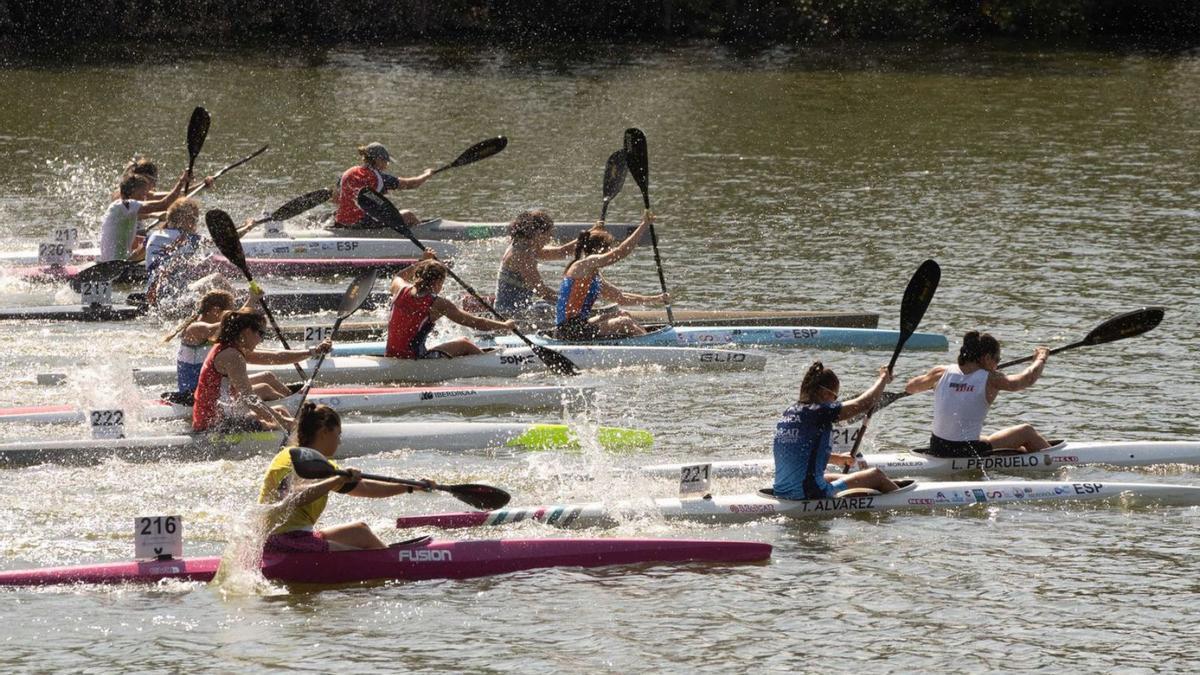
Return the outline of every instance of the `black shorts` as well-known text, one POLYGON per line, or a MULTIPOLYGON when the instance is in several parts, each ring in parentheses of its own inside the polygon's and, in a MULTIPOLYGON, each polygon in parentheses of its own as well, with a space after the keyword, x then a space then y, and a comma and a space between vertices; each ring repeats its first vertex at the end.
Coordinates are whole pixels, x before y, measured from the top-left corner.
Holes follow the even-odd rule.
POLYGON ((594 340, 600 337, 599 329, 596 325, 589 322, 586 318, 580 317, 574 317, 557 326, 556 333, 556 337, 561 340, 578 341, 594 340))
POLYGON ((924 453, 935 457, 948 458, 966 458, 983 457, 992 454, 993 448, 989 442, 980 440, 972 441, 948 441, 931 434, 929 449, 924 453))

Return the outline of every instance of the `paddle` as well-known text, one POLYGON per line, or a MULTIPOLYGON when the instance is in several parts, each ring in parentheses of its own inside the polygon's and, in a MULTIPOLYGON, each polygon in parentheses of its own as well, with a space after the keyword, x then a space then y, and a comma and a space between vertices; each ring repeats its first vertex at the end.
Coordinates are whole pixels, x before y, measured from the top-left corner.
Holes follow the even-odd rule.
POLYGON ((121 275, 127 268, 127 261, 123 260, 113 260, 94 264, 89 267, 79 271, 79 272, 72 281, 73 286, 100 281, 110 281, 121 275))
POLYGON ((269 221, 282 222, 290 219, 328 201, 332 196, 332 190, 325 188, 315 190, 295 198, 282 205, 266 217, 256 219, 239 231, 239 237, 243 237, 256 226, 269 221))
POLYGON ((499 153, 506 148, 508 141, 505 136, 490 138, 475 144, 463 152, 452 162, 434 170, 431 176, 446 170, 471 164, 499 153))
MULTIPOLYGON (((267 144, 252 153, 233 163, 221 169, 211 176, 214 181, 219 178, 227 172, 244 164, 266 151, 269 147, 267 144)), ((163 213, 159 218, 145 227, 147 231, 162 224, 166 221, 166 217, 163 213)), ((206 188, 206 183, 202 183, 190 192, 186 192, 185 197, 190 198, 194 196, 206 188)))
MULTIPOLYGON (((624 149, 629 170, 643 195, 644 207, 646 211, 650 212, 648 165, 648 155, 646 139, 644 134, 640 129, 631 128, 626 130, 624 137, 624 149)), ((649 227, 656 266, 662 292, 666 295, 667 289, 654 226, 652 222, 649 227)), ((669 325, 674 325, 674 320, 671 303, 667 303, 665 307, 669 325)))
MULTIPOLYGON (((368 187, 359 191, 357 198, 357 205, 372 218, 394 229, 423 250, 428 250, 413 234, 394 205, 382 195, 368 187)), ((561 354, 543 346, 532 343, 522 332, 515 328, 511 331, 525 343, 552 372, 565 375, 577 375, 578 370, 574 363, 561 354)), ((460 278, 454 271, 447 268, 447 273, 494 316, 501 321, 508 320, 497 312, 494 307, 480 296, 475 289, 460 278)))
MULTIPOLYGON (((332 329, 330 340, 335 339, 343 321, 359 309, 369 297, 377 279, 377 270, 370 270, 357 276, 351 283, 344 294, 339 305, 338 314, 332 329)), ((313 368, 312 374, 306 382, 300 393, 300 397, 297 407, 297 416, 306 399, 320 369, 323 364, 328 353, 322 353, 313 368)))
MULTIPOLYGON (((925 260, 910 279, 902 299, 900 319, 900 329, 897 343, 886 370, 891 374, 895 364, 906 342, 916 330, 936 291, 940 280, 940 266, 933 260, 925 260)), ((857 458, 862 456, 860 448, 870 419, 876 408, 872 408, 867 413, 862 422, 850 453, 852 457, 857 458)), ((843 474, 849 473, 852 462, 844 466, 843 474)))
MULTIPOLYGON (((227 259, 241 271, 250 284, 254 285, 254 279, 248 267, 236 227, 231 217, 224 211, 217 209, 206 212, 205 219, 210 235, 218 249, 227 259)), ((259 301, 263 310, 284 348, 290 349, 288 342, 267 304, 265 296, 259 301)), ((297 372, 302 378, 306 377, 303 368, 298 364, 293 364, 297 372)))
MULTIPOLYGON (((1090 331, 1082 340, 1049 350, 1050 355, 1084 346, 1093 346, 1116 341, 1143 334, 1158 326, 1164 317, 1164 307, 1151 306, 1113 316, 1090 331)), ((885 393, 874 410, 881 409, 898 400, 912 396, 907 392, 885 393)), ((997 368, 1002 369, 1030 361, 1034 359, 1034 354, 999 364, 997 368)))
MULTIPOLYGON (((504 507, 512 499, 507 492, 498 488, 479 484, 442 485, 425 481, 396 478, 374 474, 362 473, 361 478, 372 480, 448 492, 465 503, 482 510, 490 510, 504 507)), ((334 476, 349 476, 349 472, 337 469, 318 451, 308 448, 299 447, 289 450, 294 470, 300 477, 307 479, 322 479, 334 476)))
MULTIPOLYGON (((187 131, 187 146, 189 157, 188 167, 189 177, 194 167, 195 161, 201 150, 207 136, 210 124, 210 116, 207 110, 199 106, 194 109, 190 119, 187 131)), ((185 183, 183 192, 187 192, 190 186, 190 178, 185 183)))
POLYGON ((611 154, 606 163, 602 186, 602 208, 600 218, 601 223, 605 223, 607 210, 611 201, 615 198, 622 188, 628 168, 625 150, 621 149, 611 154))

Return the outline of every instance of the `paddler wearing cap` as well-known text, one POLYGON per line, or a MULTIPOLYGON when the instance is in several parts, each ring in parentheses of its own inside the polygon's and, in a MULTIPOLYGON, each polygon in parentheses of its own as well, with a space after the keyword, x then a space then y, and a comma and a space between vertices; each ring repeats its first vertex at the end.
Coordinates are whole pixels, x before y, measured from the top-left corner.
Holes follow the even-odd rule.
MULTIPOLYGON (((432 175, 433 170, 428 168, 418 176, 407 178, 399 177, 386 173, 391 157, 387 149, 377 141, 358 148, 358 152, 362 160, 360 164, 345 171, 341 176, 335 191, 337 198, 337 205, 334 228, 353 228, 378 227, 358 206, 356 202, 357 195, 362 188, 369 187, 382 194, 392 190, 405 190, 418 188, 432 175)), ((418 223, 416 216, 410 211, 402 211, 405 222, 411 226, 418 223)))

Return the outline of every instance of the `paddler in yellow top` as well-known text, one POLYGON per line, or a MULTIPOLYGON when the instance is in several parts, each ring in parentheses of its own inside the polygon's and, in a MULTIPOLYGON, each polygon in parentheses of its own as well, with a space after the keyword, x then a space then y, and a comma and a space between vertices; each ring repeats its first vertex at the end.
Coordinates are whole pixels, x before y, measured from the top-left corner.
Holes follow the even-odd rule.
MULTIPOLYGON (((305 484, 298 484, 299 478, 294 472, 289 447, 280 451, 274 458, 264 477, 258 503, 266 504, 279 503, 281 507, 275 521, 287 518, 274 528, 263 547, 266 552, 322 552, 342 550, 379 549, 387 547, 365 522, 358 522, 317 529, 316 524, 326 505, 329 493, 334 492, 360 497, 382 498, 428 489, 364 479, 357 469, 347 468, 350 477, 336 476, 305 484)), ((330 407, 307 402, 302 407, 295 424, 295 439, 298 445, 318 451, 338 468, 332 460, 340 444, 341 426, 339 414, 330 407)))

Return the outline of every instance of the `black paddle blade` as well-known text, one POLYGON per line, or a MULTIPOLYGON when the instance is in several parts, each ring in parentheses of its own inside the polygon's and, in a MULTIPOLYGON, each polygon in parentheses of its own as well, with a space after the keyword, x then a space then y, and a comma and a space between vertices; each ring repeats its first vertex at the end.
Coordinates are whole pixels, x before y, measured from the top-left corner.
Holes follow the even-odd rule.
POLYGON ((606 163, 602 187, 602 194, 605 201, 610 201, 619 193, 623 186, 628 168, 625 149, 621 149, 611 154, 606 163))
POLYGON ((365 187, 360 190, 356 198, 357 204, 366 214, 385 225, 394 229, 407 237, 412 237, 411 231, 394 205, 380 193, 369 187, 365 187))
POLYGON ((286 221, 328 201, 332 198, 332 190, 325 188, 302 195, 293 199, 276 209, 270 216, 271 220, 278 222, 286 221))
POLYGON ((189 123, 187 133, 187 146, 190 159, 190 163, 194 163, 195 158, 199 155, 208 133, 211 119, 208 111, 202 107, 196 107, 193 111, 189 123))
POLYGON ((550 371, 556 374, 573 376, 579 374, 578 367, 568 358, 560 353, 540 345, 535 344, 531 346, 534 353, 547 367, 550 371))
POLYGON ((508 140, 505 136, 497 136, 499 137, 490 138, 475 144, 463 152, 452 162, 444 168, 452 168, 464 166, 487 158, 497 154, 506 148, 508 140))
POLYGON ((111 281, 119 276, 130 267, 139 264, 124 260, 112 260, 95 264, 79 272, 73 281, 76 284, 88 283, 100 281, 111 281))
POLYGON ((512 495, 501 489, 487 485, 475 484, 458 484, 443 487, 461 501, 480 510, 491 510, 501 508, 509 503, 512 495))
POLYGON ((642 194, 645 208, 650 209, 649 192, 648 157, 646 138, 641 129, 632 128, 625 130, 624 141, 624 149, 629 171, 632 175, 642 194))
POLYGON ((359 309, 369 296, 377 280, 377 270, 368 270, 355 278, 347 289, 341 301, 338 312, 338 319, 343 320, 359 309))
POLYGON ((205 220, 211 237, 221 254, 242 271, 248 279, 252 278, 247 266, 243 250, 236 226, 229 214, 219 209, 212 209, 206 213, 205 220))
POLYGON ((325 456, 313 449, 301 447, 293 447, 289 452, 293 467, 296 474, 305 479, 323 479, 336 475, 338 472, 325 456))
POLYGON ((888 366, 890 372, 909 337, 914 333, 928 307, 939 284, 941 271, 936 261, 930 259, 923 262, 910 280, 905 290, 902 300, 900 322, 900 335, 895 349, 888 366))
POLYGON ((1164 318, 1164 307, 1146 307, 1121 314, 1110 318, 1094 329, 1083 339, 1083 343, 1088 346, 1102 344, 1140 335, 1158 326, 1164 318))

